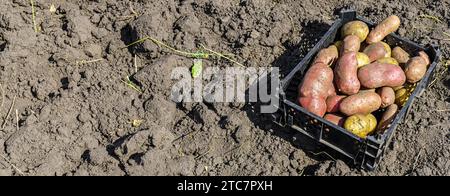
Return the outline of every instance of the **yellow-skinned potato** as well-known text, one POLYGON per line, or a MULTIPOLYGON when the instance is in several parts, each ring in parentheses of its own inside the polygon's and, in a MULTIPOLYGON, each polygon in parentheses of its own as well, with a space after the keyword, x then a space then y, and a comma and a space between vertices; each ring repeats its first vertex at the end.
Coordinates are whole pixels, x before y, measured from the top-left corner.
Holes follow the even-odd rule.
POLYGON ((399 107, 403 107, 406 103, 411 95, 415 90, 417 86, 417 83, 412 84, 408 83, 401 88, 397 90, 395 90, 395 105, 396 103, 399 107))
POLYGON ((399 64, 396 59, 395 59, 391 57, 383 57, 385 58, 378 59, 377 62, 380 63, 384 63, 388 64, 399 65, 399 64))
POLYGON ((403 88, 401 89, 396 91, 395 94, 395 104, 399 105, 400 106, 404 106, 408 100, 409 99, 409 95, 407 89, 403 88))
POLYGON ((393 32, 397 31, 400 25, 400 18, 397 16, 394 15, 390 16, 384 20, 373 29, 369 34, 366 40, 366 42, 370 44, 379 42, 383 40, 386 36, 393 32))
POLYGON ((382 43, 385 48, 386 52, 387 52, 385 57, 391 57, 392 53, 392 49, 391 48, 388 44, 384 42, 379 42, 382 43))
POLYGON ((350 35, 355 35, 359 37, 360 42, 364 42, 364 41, 367 37, 369 33, 369 28, 367 24, 361 21, 352 21, 347 23, 342 27, 341 32, 342 38, 344 38, 350 35))
POLYGON ((430 64, 430 60, 428 54, 427 55, 424 51, 420 51, 419 54, 420 57, 424 59, 427 66, 431 65, 430 64))
POLYGON ((371 128, 371 125, 367 116, 365 115, 358 114, 348 117, 344 123, 344 128, 350 132, 358 136, 358 137, 365 138, 367 137, 367 135, 371 128))
POLYGON ((377 120, 375 116, 373 114, 369 114, 368 116, 367 114, 367 119, 369 123, 369 128, 367 134, 368 135, 372 133, 376 130, 377 126, 377 120))
POLYGON ((400 90, 401 89, 405 87, 403 86, 396 86, 398 87, 394 87, 393 90, 396 91, 400 90))
POLYGON ((356 56, 358 63, 358 68, 362 67, 366 65, 370 64, 370 60, 368 56, 365 54, 361 52, 358 52, 356 56))
POLYGON ((405 72, 407 80, 410 83, 415 83, 419 81, 425 76, 427 71, 428 65, 425 59, 419 56, 418 56, 410 59, 407 63, 405 67, 405 72))
POLYGON ((406 64, 409 60, 410 59, 410 55, 404 50, 400 47, 396 46, 398 47, 395 47, 392 51, 392 57, 396 59, 398 63, 402 64, 406 64))

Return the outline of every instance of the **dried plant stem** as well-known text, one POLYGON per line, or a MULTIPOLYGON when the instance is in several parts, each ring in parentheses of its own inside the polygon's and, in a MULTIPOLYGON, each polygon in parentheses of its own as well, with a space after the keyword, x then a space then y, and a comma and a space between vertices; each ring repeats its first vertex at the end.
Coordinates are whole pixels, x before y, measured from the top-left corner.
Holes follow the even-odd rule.
POLYGON ((32 18, 34 29, 34 30, 37 34, 39 31, 36 21, 36 15, 35 4, 34 0, 30 0, 31 5, 32 9, 32 18))
POLYGON ((443 21, 437 17, 435 16, 423 14, 418 17, 430 19, 436 21, 434 22, 442 23, 443 21))
POLYGON ((12 166, 20 175, 24 176, 25 174, 17 167, 13 164, 4 156, 0 154, 0 158, 1 156, 10 166, 11 164, 11 168, 12 166))
POLYGON ((8 119, 12 111, 15 104, 16 96, 14 96, 13 100, 10 107, 6 117, 5 118, 3 123, 1 129, 4 129, 6 125, 8 119))
POLYGON ((93 63, 99 62, 103 60, 104 59, 96 59, 92 60, 87 60, 89 61, 84 60, 80 61, 76 61, 76 65, 81 65, 93 63))
POLYGON ((16 116, 16 130, 19 131, 19 119, 18 110, 17 109, 15 110, 16 116))

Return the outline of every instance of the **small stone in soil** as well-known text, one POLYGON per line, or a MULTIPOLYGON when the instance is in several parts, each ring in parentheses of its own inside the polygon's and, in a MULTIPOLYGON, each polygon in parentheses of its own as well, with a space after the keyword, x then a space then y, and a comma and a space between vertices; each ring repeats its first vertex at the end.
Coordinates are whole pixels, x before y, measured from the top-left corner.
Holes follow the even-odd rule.
POLYGON ((96 44, 92 44, 88 46, 84 51, 87 56, 91 57, 100 58, 102 53, 102 49, 100 45, 96 44))
POLYGON ((246 125, 243 125, 239 126, 234 135, 236 140, 237 140, 238 143, 240 143, 248 139, 251 135, 250 131, 250 127, 246 125))

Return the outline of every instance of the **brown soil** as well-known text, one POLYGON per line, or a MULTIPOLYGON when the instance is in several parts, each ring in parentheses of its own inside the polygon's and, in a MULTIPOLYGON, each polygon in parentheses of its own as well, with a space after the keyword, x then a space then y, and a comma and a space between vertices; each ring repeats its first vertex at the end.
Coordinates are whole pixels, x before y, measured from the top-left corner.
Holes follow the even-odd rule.
MULTIPOLYGON (((450 24, 449 1, 408 0, 390 1, 346 1, 326 0, 312 1, 276 0, 208 1, 204 0, 106 1, 70 0, 66 1, 40 0, 36 5, 36 19, 40 32, 34 32, 30 0, 13 0, 0 3, 0 82, 4 92, 0 116, 2 122, 6 117, 5 126, 0 131, 0 175, 78 175, 450 175, 450 78, 446 72, 414 103, 413 110, 405 122, 399 126, 393 142, 379 168, 373 172, 360 171, 339 160, 335 160, 317 151, 312 142, 291 131, 276 126, 267 119, 252 112, 252 108, 244 104, 218 104, 214 103, 176 104, 169 99, 172 83, 170 76, 172 68, 180 66, 190 67, 192 60, 174 55, 149 41, 124 50, 126 45, 139 38, 149 35, 179 49, 196 51, 202 43, 215 50, 237 55, 239 61, 248 66, 276 66, 286 71, 298 62, 328 29, 342 8, 351 8, 370 20, 378 21, 391 14, 397 14, 403 21, 399 34, 421 44, 436 43, 442 48, 444 58, 449 58, 449 38, 444 35, 450 24), (142 94, 126 86, 121 80, 128 75, 143 89, 142 94), (441 18, 442 24, 420 16, 423 13, 441 18), (137 129, 129 122, 134 119, 144 119, 137 129), (139 70, 135 74, 134 61, 135 54, 138 60, 139 70), (53 2, 56 7, 56 14, 48 10, 53 2), (10 116, 6 118, 15 96, 16 98, 10 116), (95 62, 76 63, 96 59, 103 59, 95 62), (139 16, 134 18, 131 6, 139 16)), ((232 65, 226 61, 206 61, 205 66, 232 65)), ((444 69, 441 64, 437 71, 441 73, 444 69)))

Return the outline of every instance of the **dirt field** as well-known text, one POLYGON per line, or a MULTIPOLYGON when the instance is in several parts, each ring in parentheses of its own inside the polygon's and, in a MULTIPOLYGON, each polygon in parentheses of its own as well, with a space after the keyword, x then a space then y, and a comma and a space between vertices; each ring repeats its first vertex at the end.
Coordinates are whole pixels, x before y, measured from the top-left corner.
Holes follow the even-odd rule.
MULTIPOLYGON (((235 54, 238 61, 248 66, 261 67, 275 66, 286 70, 299 61, 328 29, 342 8, 351 8, 370 20, 379 21, 391 14, 399 15, 403 21, 399 34, 421 44, 438 44, 443 52, 443 59, 449 58, 450 38, 443 33, 450 32, 450 1, 406 0, 355 1, 233 0, 226 1, 186 0, 124 1, 52 0, 39 0, 35 4, 37 33, 34 28, 30 0, 7 0, 0 3, 0 82, 3 90, 0 111, 0 175, 262 175, 450 175, 450 78, 441 64, 436 72, 443 72, 429 89, 414 103, 413 111, 398 129, 393 142, 379 168, 373 172, 360 171, 321 153, 306 140, 299 140, 301 136, 289 130, 284 130, 272 124, 268 119, 252 113, 252 108, 244 104, 176 104, 169 99, 172 82, 169 77, 173 67, 190 67, 193 59, 177 56, 149 41, 126 49, 126 45, 142 37, 151 36, 179 49, 195 52, 202 44, 217 51, 235 54), (127 75, 144 91, 139 93, 122 82, 127 75), (140 126, 133 126, 130 120, 144 120, 140 126), (419 15, 437 16, 440 22, 419 15), (52 3, 56 8, 51 11, 52 3)), ((205 66, 234 66, 227 61, 213 60, 205 62, 205 66)))

